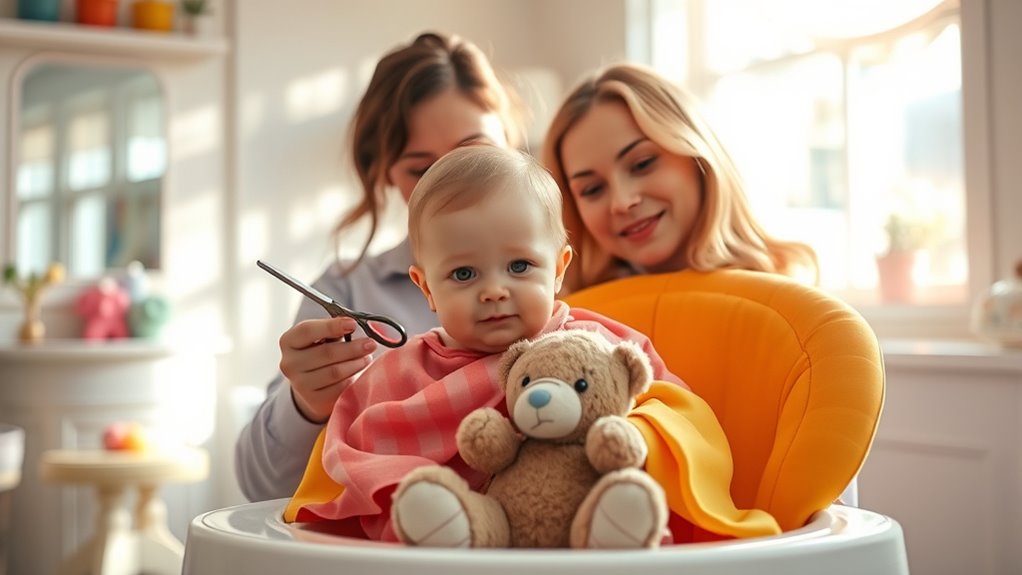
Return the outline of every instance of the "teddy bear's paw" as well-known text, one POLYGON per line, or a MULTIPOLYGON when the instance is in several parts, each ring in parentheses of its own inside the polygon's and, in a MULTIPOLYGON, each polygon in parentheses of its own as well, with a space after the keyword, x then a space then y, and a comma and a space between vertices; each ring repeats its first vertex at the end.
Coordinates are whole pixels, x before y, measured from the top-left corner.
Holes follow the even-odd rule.
POLYGON ((603 473, 628 467, 641 467, 644 463, 648 452, 645 441, 635 426, 622 417, 616 416, 605 416, 598 419, 592 426, 587 434, 585 446, 587 456, 594 468, 603 473))
POLYGON ((620 482, 611 485, 604 491, 595 507, 591 521, 587 543, 588 548, 639 548, 650 547, 652 542, 657 540, 663 529, 664 518, 662 512, 664 502, 646 486, 634 483, 620 482))
POLYGON ((408 486, 394 503, 395 519, 400 525, 404 542, 411 545, 437 547, 469 547, 471 543, 471 534, 468 516, 461 502, 456 495, 442 485, 424 481, 408 486))

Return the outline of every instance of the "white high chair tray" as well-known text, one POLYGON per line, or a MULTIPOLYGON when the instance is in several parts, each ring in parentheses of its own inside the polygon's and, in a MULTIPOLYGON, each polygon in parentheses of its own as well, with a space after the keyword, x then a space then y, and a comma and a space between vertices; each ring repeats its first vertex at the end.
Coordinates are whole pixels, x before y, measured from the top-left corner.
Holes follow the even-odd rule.
POLYGON ((430 549, 358 540, 318 532, 300 524, 288 525, 280 519, 287 500, 283 499, 241 505, 213 511, 197 516, 189 527, 182 575, 254 575, 287 573, 316 574, 433 575, 466 575, 540 572, 546 574, 619 575, 641 569, 642 575, 705 575, 770 574, 803 575, 826 573, 830 575, 905 575, 909 574, 902 531, 896 520, 870 511, 835 505, 817 515, 805 527, 774 537, 672 546, 642 551, 430 549))

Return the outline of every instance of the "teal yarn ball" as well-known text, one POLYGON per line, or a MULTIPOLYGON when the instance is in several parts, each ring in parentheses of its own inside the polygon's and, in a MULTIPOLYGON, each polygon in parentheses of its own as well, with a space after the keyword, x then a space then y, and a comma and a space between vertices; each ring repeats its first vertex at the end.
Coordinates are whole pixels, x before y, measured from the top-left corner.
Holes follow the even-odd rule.
POLYGON ((156 296, 150 296, 133 303, 128 312, 128 320, 130 332, 133 337, 148 338, 156 337, 166 323, 169 316, 169 304, 164 298, 156 296))

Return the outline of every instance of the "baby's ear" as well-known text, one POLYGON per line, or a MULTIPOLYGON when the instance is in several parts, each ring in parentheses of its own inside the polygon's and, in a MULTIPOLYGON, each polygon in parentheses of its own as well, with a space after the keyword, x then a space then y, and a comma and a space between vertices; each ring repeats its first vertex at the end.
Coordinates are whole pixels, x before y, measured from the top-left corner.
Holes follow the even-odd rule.
POLYGON ((499 379, 504 387, 507 388, 507 379, 513 366, 517 361, 526 351, 532 347, 532 343, 527 340, 520 340, 509 347, 502 356, 498 365, 498 369, 499 379))
POLYGON ((628 389, 631 397, 635 397, 648 389, 653 377, 651 363, 648 357, 638 344, 631 341, 625 340, 616 345, 613 352, 614 358, 624 365, 629 375, 628 389))
POLYGON ((431 311, 436 312, 436 308, 423 270, 415 265, 411 265, 408 272, 410 279, 417 285, 427 301, 431 311))

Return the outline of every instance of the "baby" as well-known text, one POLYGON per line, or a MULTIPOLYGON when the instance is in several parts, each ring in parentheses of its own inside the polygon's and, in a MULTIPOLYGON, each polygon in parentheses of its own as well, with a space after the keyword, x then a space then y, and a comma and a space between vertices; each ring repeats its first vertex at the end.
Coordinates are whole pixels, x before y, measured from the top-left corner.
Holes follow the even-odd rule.
POLYGON ((285 517, 296 521, 336 520, 339 533, 376 539, 396 540, 390 521, 391 496, 402 477, 414 468, 440 463, 454 469, 478 490, 488 477, 468 467, 458 456, 455 435, 460 421, 479 406, 504 410, 503 388, 495 368, 502 353, 515 342, 560 329, 584 329, 600 333, 613 343, 626 339, 636 342, 650 356, 655 379, 684 385, 670 372, 644 335, 610 319, 582 309, 572 309, 555 298, 572 257, 561 215, 561 197, 556 183, 545 169, 524 153, 486 146, 471 146, 452 151, 433 165, 418 183, 409 201, 409 236, 415 262, 408 271, 443 326, 411 339, 405 346, 383 354, 339 398, 326 429, 321 464, 337 486, 329 500, 298 491, 285 517))

